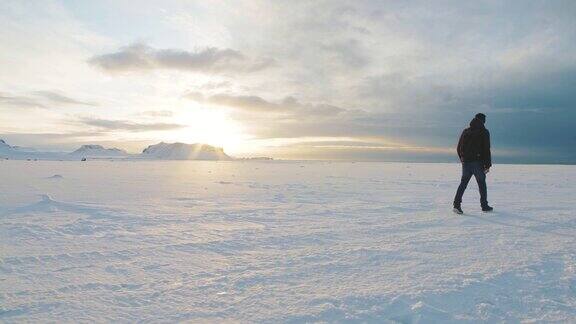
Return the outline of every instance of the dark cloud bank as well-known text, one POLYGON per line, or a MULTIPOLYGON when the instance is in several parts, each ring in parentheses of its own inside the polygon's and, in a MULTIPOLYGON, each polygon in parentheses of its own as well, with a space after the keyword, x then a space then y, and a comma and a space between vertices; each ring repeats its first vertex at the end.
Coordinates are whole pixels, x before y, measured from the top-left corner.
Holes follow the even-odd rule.
MULTIPOLYGON (((317 136, 371 138, 403 143, 418 147, 453 148, 461 131, 478 111, 488 115, 487 126, 491 132, 496 162, 555 163, 576 163, 576 3, 572 1, 525 1, 439 2, 417 1, 408 3, 379 1, 278 4, 273 6, 279 13, 294 5, 299 13, 269 28, 277 41, 273 56, 279 58, 280 65, 290 66, 295 86, 291 91, 308 98, 315 98, 334 110, 317 113, 318 103, 301 104, 296 109, 277 100, 265 100, 255 92, 240 97, 213 93, 207 100, 214 104, 236 106, 243 122, 252 124, 258 137, 310 137, 317 136), (285 114, 269 114, 282 110, 285 114)), ((353 150, 338 150, 338 155, 363 159, 386 159, 392 152, 380 149, 372 150, 356 146, 353 150)), ((420 152, 433 160, 455 160, 455 154, 420 152)), ((331 148, 327 155, 337 154, 331 148)))

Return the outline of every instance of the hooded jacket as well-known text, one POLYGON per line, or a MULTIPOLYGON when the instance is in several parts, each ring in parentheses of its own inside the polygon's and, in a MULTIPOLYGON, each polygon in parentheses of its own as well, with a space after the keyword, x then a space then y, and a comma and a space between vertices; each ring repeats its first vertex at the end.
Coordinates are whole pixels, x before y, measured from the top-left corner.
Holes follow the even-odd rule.
POLYGON ((462 162, 468 162, 481 161, 485 169, 491 167, 490 136, 489 131, 484 127, 484 123, 478 118, 474 118, 470 123, 470 127, 466 128, 462 133, 459 140, 457 148, 458 156, 462 162))

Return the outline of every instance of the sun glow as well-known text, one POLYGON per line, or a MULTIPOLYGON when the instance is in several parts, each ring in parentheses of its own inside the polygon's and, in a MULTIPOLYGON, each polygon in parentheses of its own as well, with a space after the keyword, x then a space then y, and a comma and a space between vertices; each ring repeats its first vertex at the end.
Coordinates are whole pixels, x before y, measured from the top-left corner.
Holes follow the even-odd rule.
POLYGON ((176 120, 177 123, 188 126, 187 127, 171 132, 170 138, 174 141, 189 143, 199 143, 222 147, 229 153, 242 152, 245 142, 248 138, 245 134, 240 124, 229 117, 226 111, 218 110, 212 110, 204 108, 201 108, 181 113, 176 120))

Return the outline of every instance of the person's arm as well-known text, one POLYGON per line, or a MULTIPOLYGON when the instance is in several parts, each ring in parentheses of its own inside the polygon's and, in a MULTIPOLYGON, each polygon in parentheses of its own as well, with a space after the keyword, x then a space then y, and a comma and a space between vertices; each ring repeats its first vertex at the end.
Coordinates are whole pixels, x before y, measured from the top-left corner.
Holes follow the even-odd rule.
POLYGON ((459 139, 457 147, 457 153, 460 161, 463 162, 463 151, 462 153, 463 145, 463 141, 464 133, 463 131, 459 139))
POLYGON ((487 170, 492 166, 491 159, 490 137, 490 133, 487 129, 485 133, 485 137, 483 148, 484 168, 486 170, 487 170))

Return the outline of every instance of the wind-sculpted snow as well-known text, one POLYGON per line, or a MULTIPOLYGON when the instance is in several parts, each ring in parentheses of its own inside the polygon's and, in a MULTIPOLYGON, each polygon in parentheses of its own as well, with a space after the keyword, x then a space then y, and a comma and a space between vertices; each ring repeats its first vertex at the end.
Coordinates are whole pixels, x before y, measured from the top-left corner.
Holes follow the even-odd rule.
POLYGON ((497 212, 487 214, 479 211, 477 188, 472 182, 464 198, 464 217, 451 213, 451 201, 459 179, 458 164, 333 163, 315 162, 90 161, 86 162, 0 161, 0 322, 276 322, 465 323, 492 322, 576 322, 576 208, 574 204, 576 166, 528 166, 496 165, 488 177, 489 199, 497 212))

